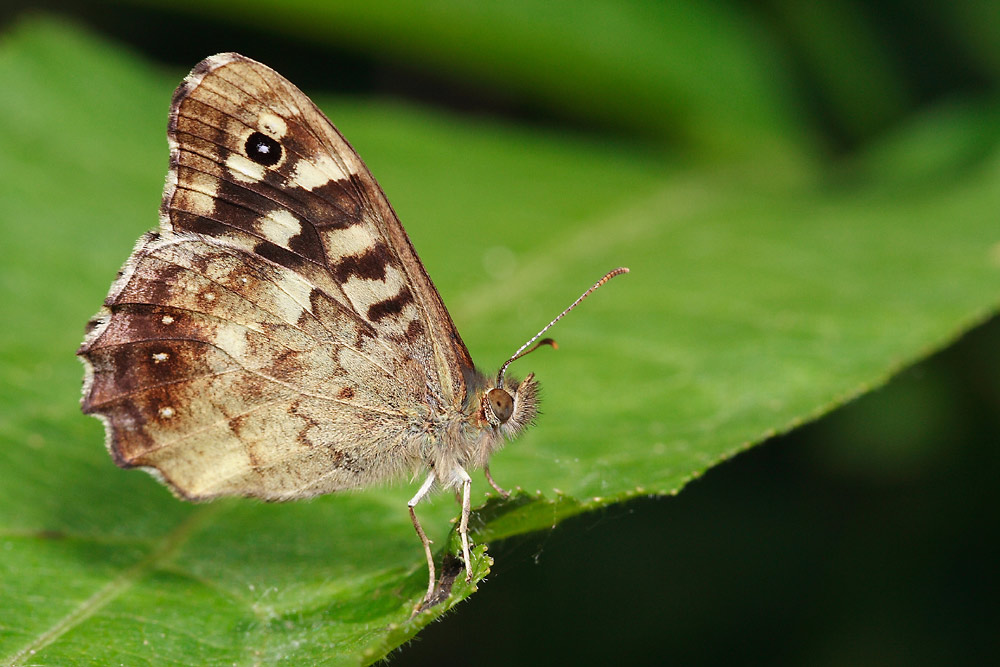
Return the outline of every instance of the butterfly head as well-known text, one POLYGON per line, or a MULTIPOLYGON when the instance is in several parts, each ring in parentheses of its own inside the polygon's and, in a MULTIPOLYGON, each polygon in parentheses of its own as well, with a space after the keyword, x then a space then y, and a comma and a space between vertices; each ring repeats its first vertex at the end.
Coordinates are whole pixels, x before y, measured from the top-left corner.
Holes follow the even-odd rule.
POLYGON ((513 435, 530 423, 537 413, 537 385, 531 373, 523 382, 508 380, 509 388, 505 386, 505 373, 511 363, 544 345, 557 348, 555 341, 550 338, 538 339, 551 327, 597 289, 614 277, 629 272, 628 268, 622 267, 610 271, 561 313, 517 350, 501 367, 498 373, 495 387, 485 390, 481 398, 482 419, 495 428, 499 428, 509 435, 513 435))
POLYGON ((551 327, 593 292, 615 276, 629 272, 628 268, 621 267, 609 272, 523 345, 503 364, 498 372, 495 386, 484 391, 481 397, 481 416, 483 421, 511 437, 532 422, 537 413, 537 386, 533 374, 529 374, 522 382, 508 378, 505 387, 505 373, 511 363, 544 345, 557 348, 555 341, 550 338, 538 339, 551 327))
POLYGON ((510 380, 507 386, 499 386, 485 389, 480 400, 483 421, 511 437, 531 423, 537 413, 537 402, 538 386, 533 374, 529 374, 523 381, 510 380))

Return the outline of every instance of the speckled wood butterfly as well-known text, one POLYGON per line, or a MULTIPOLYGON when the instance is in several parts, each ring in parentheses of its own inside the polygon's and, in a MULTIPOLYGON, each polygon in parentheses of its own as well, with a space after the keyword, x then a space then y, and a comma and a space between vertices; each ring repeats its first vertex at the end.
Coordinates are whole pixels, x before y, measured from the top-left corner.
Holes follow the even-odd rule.
MULTIPOLYGON (((489 476, 489 456, 536 417, 537 384, 531 375, 520 381, 504 376, 510 362, 549 340, 535 343, 548 326, 505 363, 494 381, 476 370, 459 333, 384 194, 360 158, 332 124, 300 90, 266 66, 234 53, 223 53, 200 62, 174 93, 169 118, 170 165, 160 212, 160 228, 143 236, 121 271, 78 352, 86 367, 82 409, 105 422, 108 449, 118 466, 146 468, 183 499, 202 500, 230 494, 284 501, 370 485, 424 471, 427 478, 408 504, 430 568, 426 603, 434 599, 435 571, 430 545, 412 508, 436 485, 462 490, 461 542, 469 576, 470 469, 482 467, 493 488, 507 495, 489 476)), ((611 271, 571 306, 612 277, 628 269, 611 271)))

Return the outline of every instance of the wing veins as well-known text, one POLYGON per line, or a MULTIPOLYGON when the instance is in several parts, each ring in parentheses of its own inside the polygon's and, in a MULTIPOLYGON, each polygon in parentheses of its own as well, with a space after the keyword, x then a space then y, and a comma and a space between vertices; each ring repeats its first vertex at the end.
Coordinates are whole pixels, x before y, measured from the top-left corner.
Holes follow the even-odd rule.
MULTIPOLYGON (((272 203, 277 207, 291 212, 306 222, 315 230, 321 229, 310 218, 309 214, 305 209, 304 201, 300 198, 287 195, 289 199, 303 206, 297 210, 263 192, 259 192, 248 188, 245 184, 196 167, 188 164, 179 165, 190 171, 201 173, 262 198, 272 203)), ((183 190, 200 193, 222 201, 261 217, 266 216, 266 212, 252 208, 241 202, 235 201, 231 198, 223 197, 217 193, 207 192, 179 183, 174 190, 183 190)), ((214 216, 209 216, 198 212, 198 216, 220 223, 224 226, 247 234, 264 241, 270 241, 250 228, 239 227, 226 222, 214 216)), ((324 247, 324 261, 320 263, 289 248, 284 248, 290 252, 315 265, 330 271, 329 261, 324 247)), ((346 210, 325 197, 313 195, 333 208, 346 214, 346 210)), ((184 148, 179 151, 211 160, 210 157, 199 151, 184 148)), ((177 133, 194 136, 187 133, 177 133)), ((269 192, 275 188, 268 188, 269 192)))
MULTIPOLYGON (((186 135, 211 144, 227 151, 232 150, 218 142, 187 131, 175 130, 174 136, 186 135)), ((348 212, 335 201, 318 193, 314 190, 307 190, 312 196, 333 208, 346 214, 348 212)), ((288 209, 287 205, 263 193, 249 190, 244 183, 231 180, 227 178, 225 181, 272 201, 276 205, 288 209)), ((178 113, 178 117, 182 117, 204 126, 222 132, 227 132, 224 128, 206 122, 204 118, 178 113)), ((349 172, 346 163, 342 163, 345 179, 337 179, 337 182, 345 182, 351 185, 352 192, 357 195, 359 191, 351 181, 349 172)), ((199 151, 193 150, 189 147, 177 150, 200 156, 211 162, 215 162, 214 158, 199 151)), ((284 145, 285 150, 299 160, 313 162, 309 157, 284 145)), ((195 100, 203 105, 225 114, 223 110, 199 100, 195 100)), ((219 175, 192 168, 188 165, 182 165, 186 168, 190 168, 223 180, 219 175)), ((255 128, 248 126, 239 119, 233 118, 233 120, 249 130, 256 131, 255 128)), ((368 203, 367 198, 361 196, 355 198, 362 204, 368 203)), ((302 203, 302 199, 290 195, 286 195, 291 200, 302 203)), ((325 145, 325 142, 317 138, 319 142, 325 145)), ((307 221, 309 216, 302 215, 307 221)), ((308 131, 315 137, 315 133, 308 131)), ((336 154, 335 150, 329 153, 336 154)), ((300 123, 300 127, 306 127, 300 123)), ((366 207, 369 211, 372 207, 366 207)), ((318 228, 314 223, 313 227, 318 228)), ((280 173, 274 171, 271 173, 280 173)))
MULTIPOLYGON (((223 424, 227 424, 233 420, 240 418, 262 409, 284 403, 289 401, 289 399, 277 399, 256 405, 238 414, 220 419, 215 420, 196 429, 190 430, 186 430, 185 433, 175 438, 157 445, 154 447, 144 450, 144 454, 152 453, 164 450, 174 446, 183 441, 193 436, 203 433, 223 424)), ((356 405, 348 403, 343 403, 349 407, 361 410, 367 410, 375 412, 380 412, 372 410, 365 406, 356 405)), ((392 416, 396 416, 392 413, 383 413, 392 416)), ((242 444, 243 440, 236 436, 242 444)))
MULTIPOLYGON (((310 287, 319 291, 326 295, 349 317, 371 334, 372 339, 394 357, 399 357, 403 349, 391 341, 375 334, 370 324, 365 320, 352 308, 342 303, 324 290, 314 285, 299 274, 295 274, 300 276, 310 287)), ((250 301, 243 296, 208 276, 200 273, 195 274, 240 300, 247 301, 258 308, 298 331, 312 340, 316 340, 313 336, 299 327, 297 323, 288 322, 279 315, 255 302, 250 301)), ((395 380, 401 386, 406 386, 396 378, 394 373, 375 361, 362 351, 351 345, 338 343, 330 343, 338 347, 350 349, 395 380)), ((322 329, 332 334, 336 333, 326 326, 322 320, 313 312, 295 299, 293 295, 279 285, 276 285, 283 293, 296 303, 316 321, 322 329)), ((233 320, 228 320, 211 314, 171 305, 170 307, 185 311, 213 317, 222 322, 230 322, 253 331, 257 330, 233 320)), ((187 270, 192 269, 173 260, 153 255, 156 260, 187 270)), ((172 243, 178 244, 189 242, 205 242, 198 239, 184 238, 179 238, 172 243)), ((289 270, 255 254, 255 258, 284 270, 289 270)), ((234 247, 220 243, 220 247, 229 248, 234 247)), ((234 248, 240 252, 247 252, 238 248, 234 248)), ((146 305, 164 305, 162 304, 142 304, 146 305)), ((133 302, 122 302, 114 305, 133 302)), ((265 332, 257 332, 267 336, 265 332)))
MULTIPOLYGON (((193 378, 183 378, 179 379, 160 382, 115 395, 114 399, 103 401, 89 404, 96 407, 95 412, 101 412, 101 408, 111 405, 118 400, 137 395, 150 389, 157 389, 190 381, 193 378)), ((241 366, 238 368, 232 368, 221 371, 194 376, 200 378, 215 378, 244 370, 241 366)))

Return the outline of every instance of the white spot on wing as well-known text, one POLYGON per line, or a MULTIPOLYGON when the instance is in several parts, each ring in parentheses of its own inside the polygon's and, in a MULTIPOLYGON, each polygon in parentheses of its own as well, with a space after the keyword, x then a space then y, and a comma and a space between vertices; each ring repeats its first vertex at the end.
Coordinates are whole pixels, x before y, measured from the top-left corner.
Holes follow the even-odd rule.
POLYGON ((213 344, 234 359, 239 360, 245 358, 247 343, 247 335, 246 330, 239 326, 233 325, 234 326, 219 327, 213 344))
POLYGON ((175 208, 185 209, 197 215, 205 216, 209 216, 214 212, 215 200, 211 197, 202 193, 183 190, 178 190, 174 202, 175 208))
POLYGON ((284 321, 295 324, 304 310, 312 311, 310 297, 312 290, 312 285, 290 271, 285 271, 276 283, 281 292, 275 302, 280 310, 278 314, 284 321))
MULTIPOLYGON (((405 285, 405 278, 399 270, 391 266, 386 266, 386 280, 371 280, 352 277, 341 286, 356 311, 365 316, 371 306, 387 301, 396 297, 405 285)), ((420 317, 412 302, 406 304, 399 313, 381 319, 378 323, 379 327, 392 329, 401 334, 405 333, 410 322, 420 317)))
POLYGON ((371 305, 391 298, 396 295, 403 283, 401 274, 391 266, 386 266, 386 280, 372 280, 354 277, 349 278, 342 286, 345 293, 351 301, 355 309, 364 314, 371 305))
POLYGON ((385 280, 371 280, 352 277, 341 286, 357 312, 365 314, 372 305, 391 299, 397 295, 405 284, 405 278, 399 270, 391 266, 385 266, 386 276, 385 280))
POLYGON ((259 119, 259 127, 262 132, 276 139, 281 139, 287 134, 287 125, 283 118, 270 112, 263 112, 259 119))
POLYGON ((331 228, 324 231, 323 236, 330 259, 334 261, 347 256, 358 255, 375 247, 375 240, 369 231, 362 225, 352 225, 345 228, 331 228))
POLYGON ((218 195, 219 180, 214 176, 193 170, 186 170, 183 180, 179 183, 172 202, 175 208, 185 209, 198 215, 209 216, 215 211, 215 200, 218 195))
POLYGON ((168 325, 172 324, 175 320, 172 316, 168 314, 169 315, 164 315, 161 321, 164 325, 168 325))
POLYGON ((264 179, 265 170, 264 166, 254 162, 242 154, 236 153, 231 153, 226 161, 226 167, 231 176, 237 180, 246 183, 254 183, 259 182, 264 179))
POLYGON ((310 160, 300 159, 296 164, 292 174, 292 179, 296 184, 309 190, 325 185, 331 181, 346 180, 349 175, 349 170, 336 163, 332 157, 321 153, 310 160))
POLYGON ((267 216, 258 219, 258 228, 261 234, 269 241, 282 247, 288 247, 289 240, 302 231, 301 222, 291 213, 283 208, 269 212, 267 216))
POLYGON ((161 418, 170 418, 175 415, 175 411, 171 406, 166 406, 159 409, 159 414, 161 418))
POLYGON ((152 355, 152 359, 156 364, 169 360, 169 354, 165 352, 157 352, 152 355))

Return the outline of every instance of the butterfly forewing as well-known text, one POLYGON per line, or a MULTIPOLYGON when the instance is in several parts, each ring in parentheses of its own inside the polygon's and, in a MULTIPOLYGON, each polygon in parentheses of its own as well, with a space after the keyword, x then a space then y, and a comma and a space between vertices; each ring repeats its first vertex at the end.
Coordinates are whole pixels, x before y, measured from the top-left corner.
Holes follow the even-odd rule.
POLYGON ((307 277, 314 285, 358 314, 379 335, 402 346, 410 357, 422 363, 430 375, 429 384, 442 387, 448 401, 463 395, 461 368, 473 365, 463 343, 386 198, 365 165, 342 136, 303 93, 273 70, 235 54, 220 54, 201 63, 175 95, 170 135, 178 171, 177 195, 165 197, 165 212, 174 228, 238 239, 247 249, 307 277), (247 153, 256 147, 268 149, 264 155, 247 153), (187 182, 197 183, 195 193, 185 189, 187 182))
POLYGON ((109 447, 120 465, 154 468, 180 494, 194 499, 234 493, 280 500, 365 485, 418 467, 421 428, 448 412, 460 412, 466 399, 465 378, 474 371, 467 351, 388 202, 366 167, 334 127, 296 87, 267 67, 235 54, 220 54, 200 63, 175 93, 170 121, 171 166, 161 210, 161 231, 144 236, 116 282, 79 353, 89 362, 83 410, 100 415, 108 427, 109 447))

